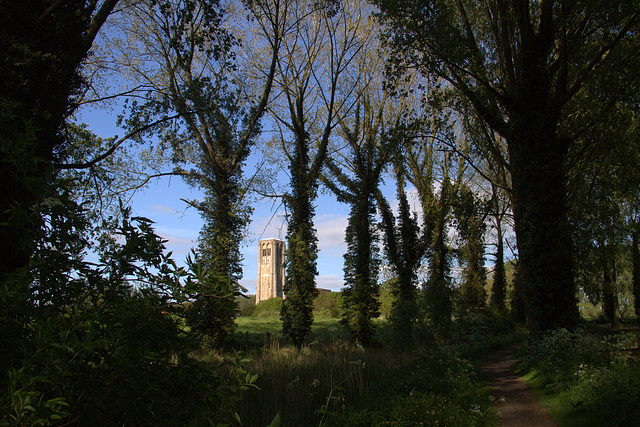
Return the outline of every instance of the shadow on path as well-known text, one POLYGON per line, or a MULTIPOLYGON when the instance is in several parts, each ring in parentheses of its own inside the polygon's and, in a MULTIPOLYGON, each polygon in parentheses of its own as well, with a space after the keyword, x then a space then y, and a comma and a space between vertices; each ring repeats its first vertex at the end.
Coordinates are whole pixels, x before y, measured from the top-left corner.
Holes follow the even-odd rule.
POLYGON ((521 378, 513 371, 512 366, 517 360, 513 355, 519 345, 498 351, 485 359, 481 363, 481 369, 492 386, 492 394, 497 398, 504 397, 504 402, 500 402, 495 406, 501 412, 501 419, 500 426, 515 427, 558 426, 546 413, 545 410, 521 378))

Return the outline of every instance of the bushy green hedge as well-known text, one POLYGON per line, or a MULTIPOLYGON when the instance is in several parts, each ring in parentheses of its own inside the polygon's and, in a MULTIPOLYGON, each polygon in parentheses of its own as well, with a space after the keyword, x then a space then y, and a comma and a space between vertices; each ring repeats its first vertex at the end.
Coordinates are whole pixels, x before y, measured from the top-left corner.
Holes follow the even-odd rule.
POLYGON ((256 305, 252 315, 254 317, 270 317, 279 318, 283 303, 283 299, 278 297, 275 297, 262 301, 261 301, 256 305))

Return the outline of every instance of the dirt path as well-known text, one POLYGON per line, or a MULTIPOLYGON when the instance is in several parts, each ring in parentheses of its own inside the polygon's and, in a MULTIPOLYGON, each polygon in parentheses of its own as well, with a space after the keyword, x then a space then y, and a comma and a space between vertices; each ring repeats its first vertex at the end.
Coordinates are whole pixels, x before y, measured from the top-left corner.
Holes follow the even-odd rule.
POLYGON ((498 398, 503 397, 505 401, 495 405, 501 414, 500 426, 509 427, 523 427, 558 426, 546 413, 545 410, 521 378, 513 371, 512 367, 516 360, 512 355, 518 346, 514 346, 497 352, 482 361, 481 368, 486 377, 490 381, 493 390, 492 394, 498 398))

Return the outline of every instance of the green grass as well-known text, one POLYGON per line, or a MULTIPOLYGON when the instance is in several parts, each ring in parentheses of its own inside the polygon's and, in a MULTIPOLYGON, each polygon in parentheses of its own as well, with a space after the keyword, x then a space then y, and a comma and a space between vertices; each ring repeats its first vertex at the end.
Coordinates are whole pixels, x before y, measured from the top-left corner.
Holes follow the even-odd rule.
POLYGON ((522 378, 527 385, 541 404, 546 410, 548 415, 560 426, 575 427, 589 425, 589 418, 581 414, 576 412, 570 403, 565 397, 565 393, 561 389, 548 387, 544 383, 541 373, 535 369, 522 375, 522 378))
MULTIPOLYGON (((266 345, 268 340, 283 343, 284 339, 282 332, 282 323, 280 319, 276 317, 245 317, 241 316, 235 320, 238 326, 231 339, 231 346, 237 349, 246 349, 260 347, 266 345)), ((340 319, 336 318, 315 318, 312 326, 308 341, 310 343, 317 343, 321 342, 326 343, 342 338, 345 332, 343 327, 339 323, 340 319)))

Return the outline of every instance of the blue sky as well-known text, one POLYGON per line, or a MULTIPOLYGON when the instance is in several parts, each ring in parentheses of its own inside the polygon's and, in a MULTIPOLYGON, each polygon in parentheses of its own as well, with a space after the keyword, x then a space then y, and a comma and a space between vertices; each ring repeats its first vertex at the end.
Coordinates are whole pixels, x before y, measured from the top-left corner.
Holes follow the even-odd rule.
MULTIPOLYGON (((180 199, 195 199, 200 197, 201 193, 190 188, 178 177, 164 177, 149 183, 148 187, 137 191, 132 200, 132 207, 135 215, 144 216, 154 221, 157 234, 168 240, 166 246, 177 262, 182 262, 196 242, 202 223, 199 213, 180 199)), ((317 287, 339 291, 343 284, 343 254, 345 250, 344 233, 347 223, 348 208, 329 195, 321 193, 316 202, 315 226, 318 232, 319 248, 317 287)), ((283 219, 283 208, 278 201, 265 200, 254 205, 254 209, 248 235, 242 247, 244 259, 244 276, 241 283, 251 294, 255 294, 257 278, 257 243, 259 239, 275 237, 285 240, 286 228, 283 219)), ((87 123, 93 132, 103 138, 125 134, 115 124, 117 112, 95 109, 88 109, 79 113, 78 120, 87 123)), ((259 159, 257 154, 252 154, 245 171, 250 172, 259 159)))

